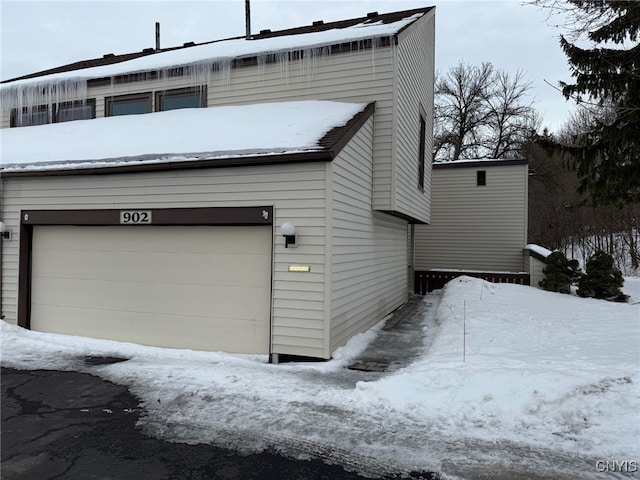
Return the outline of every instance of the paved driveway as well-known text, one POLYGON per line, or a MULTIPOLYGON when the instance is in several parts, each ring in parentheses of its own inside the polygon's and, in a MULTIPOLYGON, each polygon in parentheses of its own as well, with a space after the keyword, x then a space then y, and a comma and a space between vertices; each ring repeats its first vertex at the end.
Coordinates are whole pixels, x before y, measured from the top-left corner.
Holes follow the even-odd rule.
MULTIPOLYGON (((248 479, 320 479, 335 480, 364 478, 335 465, 327 465, 319 460, 297 461, 272 453, 243 456, 224 449, 206 445, 192 445, 163 441, 143 435, 135 425, 140 413, 138 399, 129 393, 127 389, 86 373, 41 370, 25 371, 2 367, 1 374, 2 399, 1 458, 2 480, 75 480, 112 479, 116 480, 207 479, 243 480, 248 479)), ((430 475, 417 475, 410 478, 431 478, 430 475)))

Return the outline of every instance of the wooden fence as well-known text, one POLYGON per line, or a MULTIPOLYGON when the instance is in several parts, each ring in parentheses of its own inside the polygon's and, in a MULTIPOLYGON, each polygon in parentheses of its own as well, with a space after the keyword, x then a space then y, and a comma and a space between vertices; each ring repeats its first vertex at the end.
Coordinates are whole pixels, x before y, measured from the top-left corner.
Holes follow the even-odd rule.
POLYGON ((468 276, 482 279, 494 283, 510 283, 524 285, 530 285, 530 275, 527 273, 512 273, 490 272, 476 272, 456 271, 434 270, 428 271, 415 271, 414 293, 423 295, 437 289, 441 289, 446 283, 460 276, 468 276))

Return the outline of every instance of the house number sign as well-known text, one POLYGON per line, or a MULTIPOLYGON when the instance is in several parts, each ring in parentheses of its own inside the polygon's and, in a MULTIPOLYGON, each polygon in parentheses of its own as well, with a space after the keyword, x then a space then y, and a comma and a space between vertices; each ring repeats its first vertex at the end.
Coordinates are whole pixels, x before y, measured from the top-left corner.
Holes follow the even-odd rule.
POLYGON ((149 210, 127 210, 125 211, 120 211, 120 224, 152 224, 152 212, 149 210))

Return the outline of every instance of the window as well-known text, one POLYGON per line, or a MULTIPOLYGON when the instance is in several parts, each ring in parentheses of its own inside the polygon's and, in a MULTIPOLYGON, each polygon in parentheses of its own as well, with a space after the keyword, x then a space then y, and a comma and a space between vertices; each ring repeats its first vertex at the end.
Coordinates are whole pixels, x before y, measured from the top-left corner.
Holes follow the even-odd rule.
POLYGON ((105 103, 105 116, 111 116, 127 115, 138 114, 142 114, 151 112, 151 93, 145 93, 143 94, 125 95, 114 97, 107 97, 105 103))
POLYGON ((194 88, 179 89, 156 93, 156 111, 164 111, 185 108, 201 108, 206 107, 206 89, 198 87, 194 88))
POLYGON ((95 99, 88 99, 83 101, 63 102, 59 104, 51 106, 47 105, 42 105, 30 108, 24 107, 20 116, 17 109, 12 109, 10 120, 10 127, 22 127, 26 126, 47 124, 53 122, 64 122, 73 120, 88 119, 95 118, 95 99))
POLYGON ((46 124, 50 122, 49 109, 47 105, 40 105, 32 108, 24 107, 19 115, 18 109, 12 109, 10 117, 10 127, 21 127, 46 124))
POLYGON ((64 122, 68 121, 90 119, 95 118, 95 99, 88 99, 90 100, 84 101, 65 102, 58 105, 56 112, 55 119, 56 122, 64 122))
POLYGON ((419 160, 418 177, 418 185, 420 189, 424 189, 425 163, 425 152, 426 130, 426 121, 421 109, 420 118, 419 149, 419 155, 418 162, 419 160))
POLYGON ((486 171, 480 170, 481 171, 477 171, 477 186, 485 186, 486 184, 486 171))

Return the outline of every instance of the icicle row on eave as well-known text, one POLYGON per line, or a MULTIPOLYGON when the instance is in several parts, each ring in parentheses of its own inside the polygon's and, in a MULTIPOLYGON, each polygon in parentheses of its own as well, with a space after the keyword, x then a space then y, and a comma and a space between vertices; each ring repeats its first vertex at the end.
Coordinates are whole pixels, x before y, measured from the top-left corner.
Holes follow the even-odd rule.
MULTIPOLYGON (((184 65, 174 65, 146 72, 123 72, 104 79, 107 84, 113 85, 130 82, 155 80, 160 82, 160 90, 168 90, 170 79, 176 77, 188 77, 191 85, 196 86, 209 85, 215 77, 225 87, 229 87, 232 68, 257 65, 262 75, 268 65, 276 63, 279 67, 280 77, 288 81, 291 62, 301 62, 301 73, 310 79, 314 76, 319 58, 350 51, 372 50, 372 71, 375 75, 375 54, 378 47, 394 45, 394 35, 389 35, 331 45, 319 46, 275 52, 264 52, 250 57, 209 59, 184 65)), ((21 81, 16 85, 0 85, 0 105, 3 113, 15 109, 29 114, 47 106, 51 121, 54 106, 64 102, 86 102, 88 98, 88 89, 91 84, 101 80, 96 77, 70 77, 61 79, 21 81)))
POLYGON ((22 82, 14 86, 3 86, 0 90, 0 102, 2 113, 14 110, 30 114, 36 111, 40 111, 41 107, 47 107, 47 113, 50 122, 53 114, 51 106, 66 102, 75 101, 86 101, 88 87, 87 78, 68 78, 46 81, 35 81, 26 83, 22 82))

